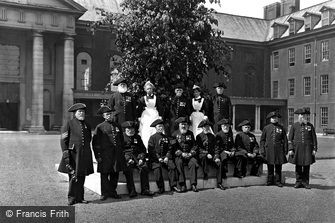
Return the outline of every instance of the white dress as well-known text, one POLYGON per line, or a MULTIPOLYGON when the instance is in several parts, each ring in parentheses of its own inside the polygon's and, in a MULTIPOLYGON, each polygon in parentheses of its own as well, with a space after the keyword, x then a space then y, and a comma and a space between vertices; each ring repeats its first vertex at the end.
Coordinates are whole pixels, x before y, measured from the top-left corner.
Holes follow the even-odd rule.
POLYGON ((205 119, 205 117, 204 113, 200 112, 200 110, 202 107, 204 101, 204 97, 203 99, 202 97, 200 102, 197 101, 196 102, 194 98, 192 100, 192 106, 195 111, 191 114, 190 118, 191 120, 191 124, 190 129, 193 133, 195 138, 199 133, 203 132, 202 131, 202 128, 198 128, 199 123, 203 120, 205 119))
POLYGON ((141 137, 144 144, 147 149, 148 147, 148 143, 150 136, 156 133, 156 129, 150 126, 156 119, 160 118, 159 114, 156 108, 156 96, 154 95, 153 99, 148 99, 147 96, 144 96, 144 100, 146 105, 145 109, 142 113, 140 120, 139 134, 141 137))

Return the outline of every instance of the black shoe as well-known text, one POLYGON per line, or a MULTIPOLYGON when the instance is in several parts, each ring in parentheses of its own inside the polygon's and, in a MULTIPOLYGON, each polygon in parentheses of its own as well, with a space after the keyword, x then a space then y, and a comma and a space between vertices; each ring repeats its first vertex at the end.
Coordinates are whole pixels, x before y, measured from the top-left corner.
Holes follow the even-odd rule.
POLYGON ((100 198, 101 201, 103 201, 107 199, 107 196, 105 195, 101 195, 100 198))
POLYGON ((137 192, 134 190, 130 192, 129 197, 132 198, 137 196, 137 192))
POLYGON ((307 183, 303 183, 303 187, 306 189, 311 189, 310 185, 307 183))
POLYGON ((74 200, 69 200, 68 203, 69 206, 73 205, 77 202, 74 200))
POLYGON ((187 192, 187 190, 186 186, 181 186, 181 192, 187 192))
POLYGON ((295 189, 300 188, 302 187, 302 184, 298 182, 296 182, 294 186, 294 188, 297 188, 295 189))
POLYGON ((163 194, 165 191, 165 189, 163 188, 159 188, 158 194, 159 192, 159 194, 163 194))
POLYGON ((153 196, 155 193, 149 190, 145 190, 141 192, 141 195, 149 196, 153 196))
POLYGON ((267 182, 266 186, 267 184, 267 186, 271 186, 275 184, 272 182, 267 182))
POLYGON ((281 182, 277 182, 276 185, 279 187, 283 187, 283 184, 281 182))
POLYGON ((115 193, 113 194, 109 197, 116 199, 120 199, 121 197, 121 196, 115 193))
POLYGON ((192 191, 195 192, 199 192, 199 191, 196 186, 197 185, 192 185, 192 191))
POLYGON ((82 200, 77 202, 78 203, 88 204, 90 202, 86 200, 82 200))
POLYGON ((181 189, 177 188, 179 187, 174 186, 170 189, 175 192, 180 193, 182 192, 181 189))
POLYGON ((222 184, 218 184, 217 188, 222 189, 220 190, 225 190, 226 189, 222 184))

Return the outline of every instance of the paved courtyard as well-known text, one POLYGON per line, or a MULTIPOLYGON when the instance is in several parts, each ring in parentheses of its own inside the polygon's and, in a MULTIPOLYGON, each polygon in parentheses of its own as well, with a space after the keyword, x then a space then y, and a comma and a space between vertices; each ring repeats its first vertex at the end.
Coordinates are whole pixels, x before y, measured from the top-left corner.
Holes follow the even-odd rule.
MULTIPOLYGON (((184 194, 166 194, 149 198, 140 196, 134 199, 130 199, 124 195, 121 200, 109 199, 103 202, 99 201, 99 196, 90 190, 85 190, 85 199, 90 200, 89 204, 76 204, 76 222, 335 222, 335 159, 319 159, 311 168, 311 182, 312 190, 300 189, 294 189, 294 165, 286 164, 283 169, 287 184, 284 188, 260 186, 233 188, 223 191, 216 189, 203 190, 198 193, 189 192, 184 194)), ((61 156, 58 135, 42 135, 16 134, 0 134, 1 163, 0 186, 0 205, 67 205, 67 183, 58 174, 55 170, 55 163, 59 163, 61 156)), ((335 137, 319 137, 320 148, 318 156, 323 158, 334 157, 335 143, 335 137)))

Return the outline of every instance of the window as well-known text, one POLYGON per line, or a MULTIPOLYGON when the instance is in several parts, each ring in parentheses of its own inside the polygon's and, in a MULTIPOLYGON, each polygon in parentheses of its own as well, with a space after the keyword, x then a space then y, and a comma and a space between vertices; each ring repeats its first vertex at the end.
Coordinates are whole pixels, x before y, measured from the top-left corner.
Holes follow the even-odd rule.
POLYGON ((290 96, 294 96, 295 94, 295 79, 289 79, 288 81, 289 95, 290 96))
POLYGON ((289 125, 293 125, 294 123, 294 108, 288 108, 288 123, 289 125))
POLYGON ((279 68, 279 52, 277 51, 275 52, 273 52, 273 68, 275 69, 279 68))
POLYGON ((328 80, 328 75, 321 75, 320 77, 320 81, 321 87, 320 85, 321 94, 328 94, 328 88, 329 90, 328 86, 329 80, 328 82, 329 78, 328 80))
POLYGON ((92 69, 91 65, 92 61, 91 57, 88 53, 84 52, 80 52, 77 56, 76 61, 76 89, 81 90, 90 90, 91 86, 92 76, 92 69))
POLYGON ((320 114, 321 114, 320 118, 321 118, 320 122, 322 127, 327 127, 328 123, 328 107, 320 107, 320 114))
POLYGON ((307 44, 309 45, 305 45, 304 48, 304 62, 307 63, 311 63, 311 44, 307 44))
POLYGON ((8 20, 7 15, 7 9, 5 8, 0 8, 0 20, 3 21, 7 21, 8 20))
MULTIPOLYGON (((309 123, 310 121, 310 114, 306 114, 306 119, 309 123)), ((310 108, 308 107, 304 107, 304 109, 310 112, 310 108)))
POLYGON ((273 98, 278 98, 278 89, 279 85, 278 87, 278 81, 273 81, 273 98))
POLYGON ((290 35, 295 34, 295 24, 296 26, 295 21, 291 21, 293 22, 290 22, 289 27, 289 33, 290 35))
POLYGON ((304 77, 303 81, 304 87, 304 95, 306 96, 310 96, 311 94, 311 77, 304 77))
POLYGON ((322 14, 322 26, 326 26, 329 25, 329 10, 325 10, 327 11, 323 11, 322 14))
POLYGON ((312 17, 311 16, 307 16, 306 18, 305 16, 305 22, 304 20, 305 24, 305 31, 311 30, 311 19, 312 17))
POLYGON ((25 12, 22 10, 20 10, 19 13, 19 17, 18 22, 21 23, 25 23, 25 12))
POLYGON ((38 12, 40 13, 36 13, 36 19, 35 24, 39 25, 43 25, 43 18, 42 13, 38 12))
POLYGON ((58 25, 58 16, 56 14, 52 14, 51 17, 51 26, 57 27, 58 25))
POLYGON ((321 44, 321 57, 322 55, 321 60, 324 61, 328 61, 329 59, 329 42, 328 40, 326 41, 322 41, 321 44))
POLYGON ((289 66, 294 66, 295 64, 295 48, 291 48, 290 50, 289 48, 288 54, 289 66))

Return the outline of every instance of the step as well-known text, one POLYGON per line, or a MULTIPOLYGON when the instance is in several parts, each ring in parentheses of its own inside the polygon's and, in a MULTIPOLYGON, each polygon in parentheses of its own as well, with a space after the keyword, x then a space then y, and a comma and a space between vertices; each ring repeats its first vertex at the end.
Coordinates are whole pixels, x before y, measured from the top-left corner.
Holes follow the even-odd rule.
MULTIPOLYGON (((258 186, 265 185, 267 181, 267 175, 262 173, 263 168, 261 166, 260 171, 261 175, 259 177, 253 176, 247 176, 243 178, 232 177, 231 170, 233 169, 233 165, 229 163, 228 168, 229 170, 227 175, 227 179, 223 179, 223 186, 230 187, 237 187, 258 186)), ((210 170, 208 181, 203 179, 202 169, 198 167, 198 176, 197 185, 198 189, 209 189, 216 188, 217 184, 217 179, 212 175, 216 175, 214 169, 210 170)), ((94 173, 86 177, 85 183, 85 187, 98 194, 101 195, 100 180, 100 173, 96 172, 97 165, 94 162, 94 173)), ((119 181, 117 189, 117 194, 128 194, 124 174, 120 173, 119 181)), ((150 190, 155 192, 159 191, 155 181, 153 179, 153 175, 152 170, 149 175, 150 185, 150 190)), ((135 187, 137 192, 141 191, 138 172, 135 169, 134 174, 135 187)), ((165 171, 163 171, 165 187, 166 191, 170 191, 169 183, 167 179, 165 171)), ((63 173, 58 172, 64 179, 64 180, 68 181, 68 175, 63 173)), ((190 188, 190 181, 187 178, 186 185, 189 190, 190 188)), ((55 164, 56 171, 59 164, 55 164)), ((186 179, 188 175, 188 171, 186 171, 186 179)), ((249 166, 247 170, 250 170, 249 166)))

